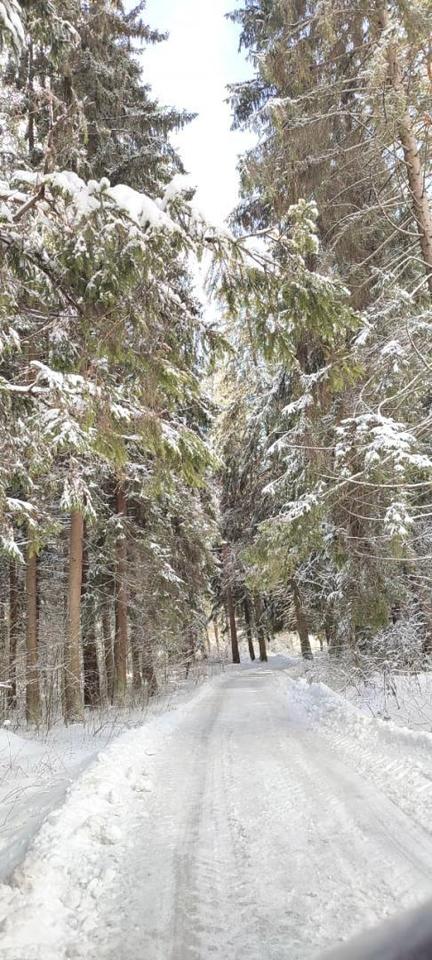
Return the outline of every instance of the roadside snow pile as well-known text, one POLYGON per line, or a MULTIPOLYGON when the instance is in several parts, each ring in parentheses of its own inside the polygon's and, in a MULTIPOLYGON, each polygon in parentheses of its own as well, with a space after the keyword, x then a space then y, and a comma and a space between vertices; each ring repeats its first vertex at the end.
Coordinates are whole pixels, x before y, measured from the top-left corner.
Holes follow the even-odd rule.
POLYGON ((5 724, 0 730, 0 779, 2 780, 8 768, 12 768, 18 763, 21 769, 25 771, 33 767, 34 759, 40 757, 44 751, 43 743, 27 740, 10 731, 5 724))
POLYGON ((116 739, 70 789, 65 804, 49 815, 33 843, 23 863, 15 872, 12 885, 0 885, 1 960, 63 960, 78 956, 87 956, 86 943, 97 924, 96 903, 114 883, 124 840, 127 835, 131 815, 139 807, 145 817, 146 798, 152 789, 151 771, 152 759, 188 709, 206 693, 207 686, 200 689, 191 701, 150 721, 143 727, 129 731, 116 739))
POLYGON ((21 862, 31 840, 52 808, 61 802, 71 782, 109 738, 109 730, 95 738, 86 728, 75 727, 53 729, 49 734, 38 739, 17 735, 5 727, 0 728, 0 881, 6 879, 19 862, 21 862))
POLYGON ((289 703, 291 710, 309 724, 310 728, 330 742, 341 758, 352 762, 354 758, 357 769, 365 778, 373 781, 389 798, 430 834, 432 819, 432 733, 418 732, 400 726, 390 721, 385 721, 366 716, 323 683, 311 683, 304 679, 294 680, 285 676, 282 681, 288 685, 289 703))
POLYGON ((349 700, 353 703, 363 712, 392 721, 401 726, 409 727, 414 730, 421 730, 432 731, 432 673, 428 672, 410 673, 412 674, 376 672, 365 681, 349 685, 345 692, 349 700))
MULTIPOLYGON (((312 638, 314 661, 307 662, 298 657, 298 667, 296 674, 318 683, 322 682, 332 690, 337 692, 366 715, 393 721, 400 726, 432 732, 432 671, 424 670, 424 660, 417 670, 405 670, 392 667, 391 660, 383 662, 374 668, 372 658, 359 666, 354 663, 350 655, 335 658, 330 656, 327 650, 321 651, 315 638, 312 638)), ((300 655, 299 644, 291 641, 291 636, 286 634, 276 638, 277 645, 272 643, 272 652, 287 653, 291 658, 294 652, 300 655)))

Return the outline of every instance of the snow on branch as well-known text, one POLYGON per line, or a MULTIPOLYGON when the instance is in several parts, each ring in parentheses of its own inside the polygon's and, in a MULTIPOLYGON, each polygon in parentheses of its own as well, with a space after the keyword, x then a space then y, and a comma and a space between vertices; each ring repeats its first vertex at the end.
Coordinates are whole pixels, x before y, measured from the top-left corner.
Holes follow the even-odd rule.
POLYGON ((0 0, 0 33, 6 33, 17 53, 21 51, 25 41, 25 34, 22 19, 22 11, 18 0, 0 0))

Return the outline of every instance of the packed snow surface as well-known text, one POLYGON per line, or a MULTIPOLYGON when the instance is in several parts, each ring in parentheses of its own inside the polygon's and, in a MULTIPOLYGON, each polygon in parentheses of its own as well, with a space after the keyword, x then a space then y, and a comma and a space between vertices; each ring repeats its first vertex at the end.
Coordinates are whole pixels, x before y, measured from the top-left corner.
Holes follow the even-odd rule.
POLYGON ((0 890, 0 919, 3 918, 0 960, 138 960, 288 960, 309 960, 355 933, 432 895, 432 734, 412 731, 362 715, 327 686, 296 679, 292 661, 278 656, 268 666, 234 668, 200 688, 190 701, 117 738, 75 782, 62 806, 49 815, 13 879, 0 890))

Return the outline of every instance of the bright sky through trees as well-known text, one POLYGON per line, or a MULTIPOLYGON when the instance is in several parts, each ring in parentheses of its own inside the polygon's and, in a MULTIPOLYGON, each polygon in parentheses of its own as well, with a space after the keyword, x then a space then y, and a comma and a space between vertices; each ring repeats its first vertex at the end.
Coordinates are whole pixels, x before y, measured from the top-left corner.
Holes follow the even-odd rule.
POLYGON ((237 157, 251 141, 251 135, 231 131, 231 116, 229 106, 226 102, 226 84, 246 78, 251 72, 249 66, 238 50, 238 32, 235 26, 225 18, 225 13, 235 6, 234 0, 185 0, 181 3, 176 0, 149 0, 147 7, 147 20, 159 29, 169 32, 168 42, 147 49, 145 53, 145 77, 162 103, 172 104, 196 112, 199 116, 175 139, 185 164, 198 186, 197 203, 208 217, 218 222, 228 216, 237 200, 238 180, 236 171, 237 157))

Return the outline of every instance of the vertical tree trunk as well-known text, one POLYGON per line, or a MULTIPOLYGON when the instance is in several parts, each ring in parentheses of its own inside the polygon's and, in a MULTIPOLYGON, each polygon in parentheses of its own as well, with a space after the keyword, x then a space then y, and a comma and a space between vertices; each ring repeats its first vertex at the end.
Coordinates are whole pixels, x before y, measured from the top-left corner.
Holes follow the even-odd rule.
POLYGON ((313 660, 313 655, 309 635, 308 625, 304 613, 300 592, 296 580, 293 578, 290 582, 291 590, 292 588, 296 623, 296 627, 300 640, 302 655, 304 659, 313 660))
POLYGON ((228 616, 230 633, 233 663, 240 663, 240 656, 238 644, 237 628, 236 623, 235 610, 231 588, 228 584, 226 588, 226 596, 228 616))
POLYGON ((254 601, 255 619, 260 655, 260 660, 266 663, 268 659, 266 643, 265 628, 263 620, 263 609, 260 597, 257 594, 254 601))
POLYGON ((147 685, 148 698, 155 696, 158 691, 158 682, 153 660, 151 649, 148 649, 143 652, 143 665, 142 667, 143 677, 147 685))
POLYGON ((94 611, 92 602, 88 612, 89 618, 86 624, 83 640, 83 663, 84 685, 84 702, 85 706, 95 707, 99 705, 101 701, 100 681, 94 616, 92 616, 94 611))
POLYGON ((237 632, 235 609, 230 581, 230 547, 226 544, 223 549, 225 584, 225 593, 227 618, 229 629, 229 633, 231 641, 232 657, 233 663, 240 663, 240 657, 237 632))
POLYGON ((256 660, 253 640, 252 615, 251 603, 248 596, 246 595, 244 599, 243 605, 245 621, 246 632, 250 658, 252 662, 256 660))
POLYGON ((66 641, 65 684, 65 720, 70 721, 81 721, 83 717, 83 707, 81 689, 81 600, 83 557, 83 542, 84 528, 83 513, 78 509, 74 509, 71 515, 69 546, 68 601, 66 641))
MULTIPOLYGON (((193 663, 195 661, 197 644, 196 636, 196 632, 193 625, 189 624, 186 630, 185 659, 185 670, 186 678, 189 676, 190 670, 193 663)), ((190 609, 193 610, 193 601, 191 596, 190 599, 190 609)))
MULTIPOLYGON (((8 638, 8 602, 9 580, 9 570, 5 566, 0 572, 0 677, 1 681, 7 683, 9 679, 9 661, 8 638)), ((6 714, 5 708, 7 703, 7 690, 1 688, 0 693, 0 723, 5 720, 6 714)))
POLYGON ((220 647, 219 630, 219 626, 218 621, 216 616, 214 616, 213 623, 215 642, 218 655, 220 654, 220 647))
MULTIPOLYGON (((432 294, 432 208, 428 194, 427 185, 427 179, 422 164, 420 149, 416 137, 412 118, 407 97, 407 91, 402 71, 400 52, 397 45, 393 43, 389 45, 388 56, 388 75, 391 86, 400 100, 401 110, 401 116, 397 123, 400 142, 404 156, 411 199, 411 205, 418 229, 419 243, 425 268, 429 290, 432 294)), ((389 24, 389 11, 387 3, 383 3, 380 12, 380 29, 385 30, 389 24)))
POLYGON ((16 664, 19 623, 19 606, 18 575, 16 562, 11 559, 9 567, 9 663, 8 680, 10 685, 8 691, 8 704, 11 709, 16 708, 17 698, 17 664, 16 664))
POLYGON ((26 717, 27 722, 37 724, 41 722, 41 704, 38 665, 38 594, 37 574, 38 568, 37 557, 30 545, 27 549, 26 568, 26 676, 25 695, 26 717))
POLYGON ((27 134, 30 162, 32 162, 35 143, 35 107, 34 84, 34 59, 33 44, 30 39, 28 49, 28 80, 27 91, 28 113, 28 121, 27 134))
POLYGON ((432 598, 429 585, 425 586, 421 575, 419 576, 416 569, 416 561, 412 565, 415 572, 409 575, 410 584, 422 617, 424 628, 424 637, 422 647, 422 651, 425 656, 430 657, 432 653, 432 598))
POLYGON ((333 630, 332 634, 328 638, 328 643, 329 655, 332 657, 338 658, 342 656, 344 649, 346 645, 346 640, 340 632, 333 630))
POLYGON ((133 690, 138 692, 142 689, 143 681, 141 659, 141 652, 140 645, 136 636, 134 635, 131 640, 132 670, 132 680, 133 690))
MULTIPOLYGON (((116 583, 115 606, 114 673, 114 700, 120 704, 124 703, 127 686, 127 661, 128 639, 128 604, 126 578, 127 574, 127 547, 125 530, 123 529, 117 540, 116 549, 116 583)), ((120 482, 116 491, 116 512, 119 518, 125 519, 127 512, 127 501, 123 486, 120 482)))
POLYGON ((105 602, 104 603, 101 616, 103 641, 104 647, 105 673, 106 677, 106 690, 108 702, 113 703, 114 687, 114 666, 113 645, 110 614, 105 602))
POLYGON ((83 537, 83 550, 81 596, 81 604, 83 667, 83 689, 85 706, 96 707, 100 702, 100 680, 97 651, 94 597, 90 594, 89 583, 89 556, 87 542, 87 530, 84 524, 83 537))
POLYGON ((141 669, 140 654, 139 650, 134 642, 132 645, 132 678, 133 690, 137 692, 141 690, 143 685, 143 681, 141 669))

